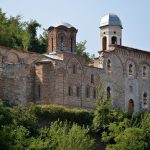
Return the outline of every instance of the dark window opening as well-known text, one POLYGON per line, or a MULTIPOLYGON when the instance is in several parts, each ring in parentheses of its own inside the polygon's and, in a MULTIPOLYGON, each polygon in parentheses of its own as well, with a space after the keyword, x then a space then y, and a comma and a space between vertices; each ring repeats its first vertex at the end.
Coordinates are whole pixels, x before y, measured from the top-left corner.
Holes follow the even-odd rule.
POLYGON ((120 45, 122 45, 122 39, 120 37, 120 45))
POLYGON ((72 88, 70 85, 68 88, 68 95, 71 96, 72 96, 73 93, 72 88))
POLYGON ((72 72, 73 70, 73 74, 76 74, 76 65, 74 63, 73 68, 72 72))
POLYGON ((91 83, 95 84, 94 83, 94 76, 95 75, 91 74, 91 83))
POLYGON ((111 91, 110 87, 107 87, 107 99, 110 99, 111 95, 111 91))
POLYGON ((114 35, 111 40, 112 42, 112 44, 117 44, 117 39, 114 35))
POLYGON ((93 88, 93 98, 96 99, 96 88, 93 88))
POLYGON ((103 48, 101 49, 106 50, 107 48, 107 40, 106 35, 104 38, 103 36, 102 42, 103 48))
POLYGON ((80 88, 78 87, 76 87, 76 96, 79 97, 80 95, 80 88))
POLYGON ((73 38, 71 38, 71 52, 73 52, 73 38))
POLYGON ((146 77, 147 74, 146 71, 147 70, 145 66, 143 68, 143 77, 146 77))
POLYGON ((129 64, 129 75, 132 75, 133 71, 133 67, 132 64, 129 64))

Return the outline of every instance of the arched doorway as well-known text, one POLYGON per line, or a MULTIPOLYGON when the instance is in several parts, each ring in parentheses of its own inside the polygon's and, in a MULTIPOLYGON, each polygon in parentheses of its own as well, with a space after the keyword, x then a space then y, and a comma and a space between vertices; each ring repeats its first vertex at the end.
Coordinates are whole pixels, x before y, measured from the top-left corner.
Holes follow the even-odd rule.
POLYGON ((113 36, 111 40, 112 44, 117 44, 117 37, 113 36))
POLYGON ((106 50, 107 48, 107 39, 105 35, 102 40, 103 45, 102 43, 103 47, 103 50, 106 50))
POLYGON ((134 102, 131 98, 128 103, 128 112, 130 113, 134 112, 134 102))

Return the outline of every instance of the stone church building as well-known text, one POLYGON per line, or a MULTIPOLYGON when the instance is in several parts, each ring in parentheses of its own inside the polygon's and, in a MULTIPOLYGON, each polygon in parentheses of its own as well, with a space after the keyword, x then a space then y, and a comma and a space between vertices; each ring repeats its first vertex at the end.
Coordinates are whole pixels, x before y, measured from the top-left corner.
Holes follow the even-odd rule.
POLYGON ((145 51, 124 46, 122 46, 122 31, 123 27, 121 21, 117 15, 113 14, 107 14, 101 18, 100 27, 100 40, 101 46, 98 57, 94 59, 93 64, 87 64, 83 57, 76 55, 76 39, 77 29, 68 23, 61 23, 48 27, 48 49, 46 54, 39 54, 20 50, 20 51, 13 49, 0 46, 0 98, 11 103, 18 104, 27 104, 31 102, 38 103, 53 104, 64 105, 70 107, 77 107, 81 108, 94 109, 96 104, 96 99, 98 96, 99 87, 101 87, 104 99, 111 98, 113 106, 121 109, 125 111, 136 112, 143 110, 143 109, 150 110, 150 52, 145 51))

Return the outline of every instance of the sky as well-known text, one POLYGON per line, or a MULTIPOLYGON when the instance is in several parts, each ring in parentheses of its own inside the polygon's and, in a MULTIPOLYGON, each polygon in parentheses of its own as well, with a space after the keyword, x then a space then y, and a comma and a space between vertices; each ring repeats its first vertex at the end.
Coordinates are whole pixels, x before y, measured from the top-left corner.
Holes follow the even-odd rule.
POLYGON ((15 0, 0 0, 0 7, 4 13, 5 11, 8 16, 14 16, 18 15, 18 14, 22 16, 22 21, 29 21, 30 19, 34 19, 38 21, 42 26, 41 30, 39 29, 38 33, 42 33, 42 29, 43 28, 47 28, 52 25, 56 23, 61 21, 69 23, 78 29, 77 40, 78 42, 86 40, 87 42, 86 46, 89 53, 97 55, 100 48, 100 30, 99 28, 101 17, 108 13, 113 13, 118 15, 122 22, 123 28, 123 32, 122 39, 123 37, 122 45, 150 51, 150 37, 149 39, 150 33, 150 0, 73 0, 15 0))

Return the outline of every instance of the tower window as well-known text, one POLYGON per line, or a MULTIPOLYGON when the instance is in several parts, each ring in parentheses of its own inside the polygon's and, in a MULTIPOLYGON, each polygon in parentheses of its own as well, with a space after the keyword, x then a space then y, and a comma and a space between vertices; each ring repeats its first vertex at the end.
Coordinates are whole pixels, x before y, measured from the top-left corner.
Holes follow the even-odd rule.
POLYGON ((144 109, 147 109, 147 93, 144 93, 143 96, 143 101, 144 109))
POLYGON ((110 99, 111 95, 111 91, 110 87, 107 87, 107 99, 110 99))
POLYGON ((107 39, 105 35, 102 40, 102 41, 103 48, 101 49, 106 50, 107 48, 107 39))
POLYGON ((132 75, 133 73, 133 65, 131 64, 129 64, 129 75, 132 75))
POLYGON ((143 68, 143 77, 146 77, 147 75, 147 69, 145 65, 143 68))
POLYGON ((110 71, 111 71, 111 63, 110 59, 108 59, 107 64, 107 70, 110 71))
POLYGON ((113 44, 117 44, 117 39, 114 35, 111 39, 111 43, 113 44))
POLYGON ((73 52, 73 38, 71 38, 71 52, 73 52))
POLYGON ((120 45, 122 45, 122 39, 120 37, 120 45))
POLYGON ((116 34, 116 31, 114 31, 114 34, 116 34))
POLYGON ((64 50, 64 40, 63 35, 60 40, 61 40, 61 50, 64 50))
POLYGON ((91 83, 94 83, 94 76, 95 75, 91 74, 91 83))
POLYGON ((88 85, 86 88, 86 92, 85 90, 86 94, 86 98, 89 98, 90 96, 90 87, 88 85))

